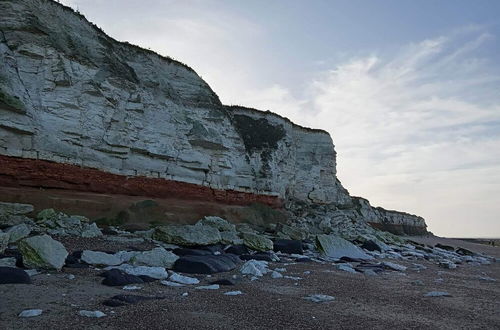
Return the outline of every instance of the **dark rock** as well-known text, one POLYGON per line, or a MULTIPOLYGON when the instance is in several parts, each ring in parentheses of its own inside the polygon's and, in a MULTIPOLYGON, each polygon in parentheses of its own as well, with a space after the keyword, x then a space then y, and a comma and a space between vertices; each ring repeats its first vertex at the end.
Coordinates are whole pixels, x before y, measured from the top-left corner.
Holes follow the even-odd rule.
POLYGON ((30 277, 24 270, 16 268, 10 267, 0 267, 0 284, 31 284, 31 279, 30 277))
POLYGON ((161 296, 152 296, 154 297, 144 296, 132 295, 120 294, 122 295, 118 295, 111 297, 111 298, 104 301, 103 305, 111 307, 117 307, 124 306, 128 304, 136 304, 142 301, 151 300, 161 299, 165 299, 167 297, 161 296))
POLYGON ((76 263, 72 264, 66 264, 62 267, 69 268, 75 268, 79 269, 88 268, 90 267, 90 265, 81 263, 76 263))
POLYGON ((264 261, 273 262, 273 258, 271 254, 270 253, 262 252, 261 253, 249 254, 241 255, 238 257, 242 260, 259 260, 264 261))
POLYGON ((278 252, 279 251, 283 253, 294 254, 303 254, 303 245, 301 241, 297 240, 277 239, 274 243, 274 248, 273 246, 274 251, 278 252))
POLYGON ((225 252, 230 254, 239 255, 249 254, 250 251, 249 250, 245 245, 241 244, 242 245, 235 245, 231 246, 225 250, 225 252))
POLYGON ((103 227, 105 228, 101 228, 101 232, 105 235, 111 235, 109 236, 118 235, 118 232, 114 230, 109 228, 110 227, 103 227))
POLYGON ((459 247, 460 248, 457 248, 455 252, 461 255, 468 256, 474 256, 475 254, 475 253, 467 249, 459 247))
POLYGON ((344 256, 340 258, 341 261, 348 262, 364 262, 365 260, 363 259, 355 258, 344 256))
POLYGON ((81 259, 81 258, 83 251, 75 251, 71 253, 70 256, 72 256, 72 257, 77 259, 81 259))
POLYGON ((220 253, 224 252, 224 247, 226 247, 222 244, 216 244, 212 245, 204 246, 197 247, 197 249, 204 250, 211 252, 212 254, 216 252, 220 252, 220 253))
POLYGON ((156 281, 158 280, 154 278, 146 275, 139 275, 138 277, 142 279, 144 283, 147 283, 156 281))
POLYGON ((99 275, 106 278, 101 283, 108 286, 122 286, 130 284, 139 283, 145 283, 140 277, 128 274, 120 270, 116 269, 111 269, 99 275))
POLYGON ((435 247, 443 249, 449 251, 455 251, 455 248, 451 246, 445 245, 438 243, 435 246, 435 247))
POLYGON ((300 258, 296 258, 295 261, 298 262, 312 262, 311 258, 307 257, 298 257, 300 258))
POLYGON ((355 268, 356 271, 361 272, 368 270, 371 270, 377 273, 382 272, 385 270, 384 266, 380 264, 375 264, 364 263, 357 265, 355 268))
POLYGON ((374 241, 372 240, 366 240, 361 246, 361 248, 365 249, 369 251, 377 251, 382 252, 382 248, 374 241))
POLYGON ((20 251, 16 249, 6 249, 3 254, 0 255, 0 259, 1 258, 7 257, 10 258, 14 257, 16 260, 16 267, 23 268, 24 268, 23 260, 22 255, 20 251))
POLYGON ((220 279, 209 283, 212 284, 216 284, 225 286, 228 285, 235 285, 236 283, 236 282, 230 279, 220 279))
POLYGON ((184 248, 177 248, 179 249, 174 249, 172 252, 177 255, 180 256, 200 256, 213 255, 213 253, 207 250, 196 249, 184 248))
POLYGON ((224 254, 222 255, 207 255, 203 256, 197 255, 189 255, 183 256, 176 261, 174 265, 174 271, 193 274, 210 274, 230 271, 236 268, 237 264, 241 261, 236 255, 228 254, 224 254))

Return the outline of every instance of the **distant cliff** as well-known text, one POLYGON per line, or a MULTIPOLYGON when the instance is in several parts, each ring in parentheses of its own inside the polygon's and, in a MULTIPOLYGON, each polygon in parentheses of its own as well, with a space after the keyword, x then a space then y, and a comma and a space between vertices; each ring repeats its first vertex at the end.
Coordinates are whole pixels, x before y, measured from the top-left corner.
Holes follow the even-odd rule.
POLYGON ((301 127, 274 113, 233 106, 224 106, 208 85, 189 67, 179 62, 132 45, 115 41, 83 17, 69 8, 49 0, 2 0, 0 4, 0 162, 0 185, 12 187, 39 187, 98 193, 201 200, 241 205, 257 202, 279 208, 295 201, 312 204, 330 205, 334 208, 357 210, 359 217, 384 229, 409 233, 424 233, 426 225, 422 218, 404 213, 373 208, 364 200, 351 197, 336 178, 336 153, 328 132, 301 127))

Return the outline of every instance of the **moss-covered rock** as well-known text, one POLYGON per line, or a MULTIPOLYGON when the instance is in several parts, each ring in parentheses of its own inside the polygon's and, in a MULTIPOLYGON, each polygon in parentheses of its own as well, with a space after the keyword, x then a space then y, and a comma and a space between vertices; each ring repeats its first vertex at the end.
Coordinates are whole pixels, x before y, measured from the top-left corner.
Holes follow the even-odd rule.
POLYGON ((219 243, 221 240, 220 232, 215 228, 209 226, 199 225, 171 225, 167 226, 161 226, 156 228, 152 238, 166 243, 184 246, 211 245, 219 243))
POLYGON ((261 235, 250 233, 243 233, 242 236, 244 241, 244 245, 245 245, 250 248, 257 251, 266 251, 273 250, 273 242, 269 239, 261 235))
POLYGON ((203 225, 213 227, 222 232, 227 231, 236 231, 236 229, 235 225, 230 223, 224 219, 214 216, 207 216, 202 219, 198 221, 196 225, 203 225))
POLYGON ((31 268, 53 269, 60 270, 63 266, 68 253, 63 245, 59 242, 53 239, 48 235, 40 235, 38 236, 34 236, 23 240, 19 242, 18 247, 23 257, 23 262, 26 267, 31 268))

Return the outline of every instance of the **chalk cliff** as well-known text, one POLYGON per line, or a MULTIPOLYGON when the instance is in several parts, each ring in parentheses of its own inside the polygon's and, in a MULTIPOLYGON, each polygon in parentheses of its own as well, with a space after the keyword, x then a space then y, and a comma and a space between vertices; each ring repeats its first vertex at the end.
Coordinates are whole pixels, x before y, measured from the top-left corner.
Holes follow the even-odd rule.
POLYGON ((177 61, 127 43, 117 42, 71 9, 50 0, 1 0, 0 6, 0 185, 4 187, 60 189, 70 191, 207 201, 216 203, 244 205, 257 202, 280 208, 293 209, 292 204, 323 205, 335 212, 350 212, 351 216, 387 230, 410 233, 424 233, 426 226, 422 218, 408 214, 371 207, 366 200, 351 197, 336 178, 336 153, 328 132, 301 127, 274 113, 239 107, 222 105, 216 94, 191 68, 177 61))

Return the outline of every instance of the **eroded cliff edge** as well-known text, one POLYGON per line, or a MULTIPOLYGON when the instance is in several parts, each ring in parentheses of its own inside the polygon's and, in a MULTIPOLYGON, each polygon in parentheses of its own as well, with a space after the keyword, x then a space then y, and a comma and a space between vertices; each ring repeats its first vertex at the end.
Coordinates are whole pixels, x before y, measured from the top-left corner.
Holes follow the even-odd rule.
POLYGON ((193 199, 240 205, 256 202, 289 209, 299 219, 326 218, 373 223, 380 228, 401 233, 426 233, 426 225, 422 218, 413 215, 371 207, 366 200, 349 196, 336 177, 336 156, 333 143, 327 132, 301 127, 274 113, 239 107, 222 105, 215 93, 191 68, 179 62, 129 44, 117 42, 71 9, 49 0, 2 0, 0 7, 0 184, 5 187, 38 187, 107 194, 118 194, 165 198, 193 199), (320 207, 322 212, 311 212, 320 207))

